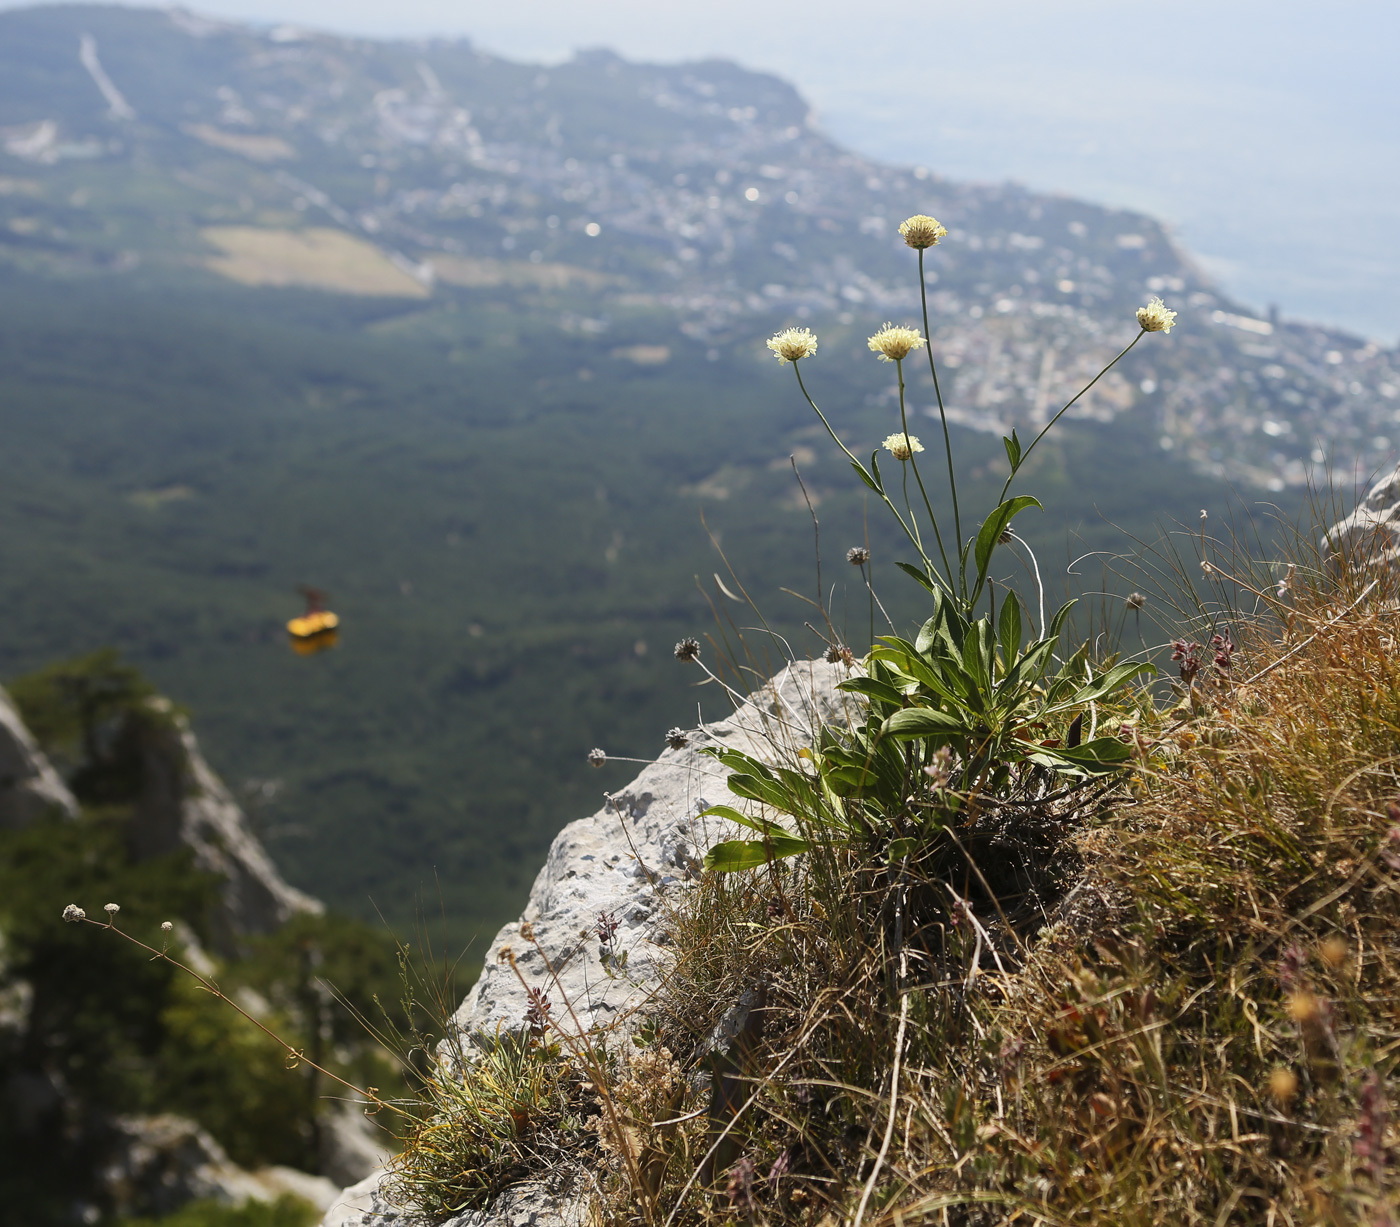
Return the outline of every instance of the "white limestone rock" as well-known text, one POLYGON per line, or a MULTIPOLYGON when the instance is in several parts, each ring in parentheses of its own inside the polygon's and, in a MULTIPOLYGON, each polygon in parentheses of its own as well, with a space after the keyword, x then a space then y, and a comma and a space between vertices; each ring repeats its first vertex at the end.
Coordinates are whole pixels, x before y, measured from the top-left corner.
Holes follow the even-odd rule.
POLYGON ((721 839, 752 836, 721 820, 696 818, 699 812, 716 803, 743 805, 726 789, 727 769, 701 750, 719 744, 771 759, 770 738, 795 750, 810 740, 813 721, 840 722, 857 697, 833 689, 847 674, 845 667, 820 661, 792 664, 730 717, 690 732, 684 749, 668 749, 592 816, 567 825, 554 840, 521 919, 533 929, 534 942, 522 938, 520 921, 503 927, 490 947, 484 971, 452 1021, 463 1037, 490 1040, 498 1033, 524 1030, 528 986, 548 993, 556 1017, 562 1017, 567 999, 585 1027, 617 1021, 643 1001, 657 982, 667 957, 664 921, 669 898, 698 875, 706 849, 721 839), (604 968, 595 927, 601 914, 614 915, 620 926, 612 945, 628 959, 623 975, 611 979, 604 968), (494 955, 509 946, 526 983, 494 955))
MULTIPOLYGON (((775 744, 786 761, 811 740, 813 729, 823 723, 849 723, 859 710, 859 697, 835 689, 850 674, 846 666, 817 661, 791 664, 728 717, 691 731, 683 749, 668 748, 592 816, 570 823, 556 837, 533 886, 521 921, 504 926, 490 946, 483 973, 452 1020, 462 1050, 524 1028, 530 987, 548 994, 552 1016, 568 1027, 567 1000, 585 1028, 626 1023, 657 985, 668 958, 665 928, 669 908, 698 876, 704 853, 715 841, 751 835, 731 823, 696 816, 711 804, 745 805, 726 789, 727 769, 700 750, 721 744, 772 762, 775 744), (601 913, 616 917, 619 926, 611 948, 628 956, 624 972, 613 978, 605 971, 595 927, 601 913), (513 952, 520 977, 497 953, 507 946, 513 952), (529 925, 534 941, 522 936, 522 923, 529 925)), ((453 1217, 444 1227, 577 1227, 586 1215, 584 1198, 527 1184, 505 1194, 486 1211, 453 1217)), ((325 1218, 321 1227, 408 1227, 418 1221, 412 1210, 390 1204, 379 1172, 347 1190, 325 1218)))
POLYGON ((1335 571, 1347 568, 1366 571, 1395 570, 1400 559, 1400 464, 1395 470, 1375 484, 1354 511, 1329 529, 1322 541, 1323 554, 1335 571))
POLYGON ((0 687, 0 830, 22 828, 50 812, 57 812, 70 819, 77 816, 77 801, 58 775, 24 723, 6 692, 0 687))
POLYGON ((234 1164, 216 1140, 192 1120, 171 1113, 149 1116, 124 1116, 113 1119, 108 1155, 100 1174, 106 1195, 118 1213, 145 1215, 170 1213, 192 1200, 210 1200, 236 1206, 250 1201, 269 1202, 289 1193, 325 1212, 340 1196, 336 1185, 324 1178, 279 1165, 250 1171, 234 1164))

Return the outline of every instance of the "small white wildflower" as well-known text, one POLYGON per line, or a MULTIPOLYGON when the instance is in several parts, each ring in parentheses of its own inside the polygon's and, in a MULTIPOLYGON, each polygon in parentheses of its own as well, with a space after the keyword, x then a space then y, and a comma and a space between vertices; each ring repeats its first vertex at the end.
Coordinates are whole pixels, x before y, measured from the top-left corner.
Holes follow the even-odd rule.
POLYGON ((946 228, 933 217, 921 214, 912 216, 900 225, 899 231, 908 246, 917 249, 925 249, 936 244, 948 234, 946 228))
POLYGON ((120 911, 120 905, 113 903, 109 903, 104 906, 103 910, 108 914, 109 918, 114 918, 116 914, 120 911))
POLYGON ((890 452, 897 460, 908 461, 913 453, 921 452, 925 450, 923 446, 917 437, 903 433, 890 434, 881 445, 890 452))
POLYGON ((63 921, 67 923, 77 923, 86 919, 86 913, 82 908, 75 904, 69 904, 65 908, 62 914, 63 921))
POLYGON ((1150 298, 1147 305, 1138 309, 1136 315, 1141 328, 1149 332, 1169 332, 1176 321, 1176 312, 1167 308, 1161 298, 1155 296, 1150 298))
POLYGON ((163 921, 160 926, 162 932, 169 933, 173 931, 173 924, 169 921, 163 921))
POLYGON ((788 328, 778 333, 766 342, 767 347, 772 350, 781 363, 796 362, 815 353, 818 347, 818 338, 809 329, 788 328))
POLYGON ((872 351, 876 352, 882 361, 900 361, 912 351, 922 347, 926 341, 917 330, 887 323, 879 332, 869 338, 867 347, 872 351))

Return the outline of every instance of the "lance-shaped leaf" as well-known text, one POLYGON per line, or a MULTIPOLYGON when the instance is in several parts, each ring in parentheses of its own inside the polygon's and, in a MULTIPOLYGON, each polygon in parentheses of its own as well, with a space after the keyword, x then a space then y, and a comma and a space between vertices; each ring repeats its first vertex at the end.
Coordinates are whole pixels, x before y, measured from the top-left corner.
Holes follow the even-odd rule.
POLYGON ((761 867, 770 861, 801 854, 809 850, 810 846, 806 840, 791 836, 781 837, 774 836, 764 841, 726 841, 715 845, 706 854, 703 864, 705 869, 720 872, 733 872, 761 867))
POLYGON ((711 806, 703 811, 696 817, 714 816, 724 818, 769 837, 784 839, 795 838, 791 833, 777 823, 767 819, 746 815, 732 807, 723 804, 711 806))
POLYGON ((984 522, 977 536, 975 549, 976 577, 972 597, 974 603, 983 587, 993 552, 1001 537, 1008 528, 1012 519, 1021 511, 1032 506, 1043 509, 1042 504, 1034 496, 1022 495, 1007 500, 999 505, 984 522))
POLYGON ((1066 774, 1079 775, 1100 775, 1119 770, 1132 754, 1132 747, 1115 737, 1105 736, 1072 748, 1066 747, 1051 748, 1041 747, 1028 748, 1024 757, 1030 761, 1066 774))
POLYGON ((966 722, 954 715, 931 708, 908 708, 895 713, 886 720, 880 730, 880 736, 904 740, 922 737, 943 739, 959 736, 966 732, 966 722))

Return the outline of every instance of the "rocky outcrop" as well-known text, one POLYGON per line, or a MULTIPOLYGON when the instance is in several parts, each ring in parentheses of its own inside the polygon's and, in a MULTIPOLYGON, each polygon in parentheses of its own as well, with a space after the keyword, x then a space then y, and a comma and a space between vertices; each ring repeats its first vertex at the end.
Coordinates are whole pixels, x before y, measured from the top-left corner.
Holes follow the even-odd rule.
POLYGON ((221 905, 215 919, 215 945, 228 953, 244 935, 270 933, 298 912, 322 913, 324 904, 285 882, 251 828, 244 813, 206 761, 185 717, 175 712, 166 699, 151 700, 154 718, 141 721, 142 784, 131 827, 132 852, 139 859, 163 855, 187 847, 193 850, 195 866, 221 878, 221 905))
POLYGON ((250 1172, 233 1164, 217 1141, 195 1123, 175 1114, 150 1116, 124 1116, 112 1121, 109 1154, 100 1179, 114 1209, 121 1214, 168 1214, 192 1200, 211 1200, 231 1205, 272 1200, 290 1193, 324 1210, 336 1197, 336 1187, 328 1180, 284 1167, 272 1167, 250 1172))
MULTIPOLYGON (((793 663, 729 717, 686 733, 685 744, 668 749, 592 816, 568 824, 555 839, 520 920, 503 928, 492 943, 483 973, 452 1020, 459 1052, 525 1027, 531 988, 547 995, 555 1017, 567 1017, 566 1001, 585 1027, 616 1027, 622 1034, 659 981, 668 958, 667 916, 699 873, 704 852, 713 842, 737 836, 734 824, 697 816, 712 803, 737 804, 726 788, 727 769, 700 750, 716 744, 741 749, 769 760, 809 743, 816 724, 849 722, 858 699, 835 688, 848 675, 845 666, 817 661, 793 663), (609 943, 599 942, 599 918, 618 925, 609 943)), ((521 1186, 502 1196, 487 1212, 458 1215, 442 1227, 574 1227, 586 1217, 582 1201, 542 1186, 521 1186)), ((345 1191, 324 1218, 322 1227, 406 1227, 416 1221, 411 1209, 393 1205, 378 1174, 345 1191)))
POLYGON ((77 801, 58 775, 26 726, 5 691, 0 687, 0 830, 21 828, 53 811, 70 818, 77 815, 77 801))
POLYGON ((1321 541, 1323 555, 1336 574, 1350 567, 1360 572, 1394 571, 1400 561, 1400 465, 1391 473, 1374 484, 1367 495, 1351 514, 1332 526, 1321 541))

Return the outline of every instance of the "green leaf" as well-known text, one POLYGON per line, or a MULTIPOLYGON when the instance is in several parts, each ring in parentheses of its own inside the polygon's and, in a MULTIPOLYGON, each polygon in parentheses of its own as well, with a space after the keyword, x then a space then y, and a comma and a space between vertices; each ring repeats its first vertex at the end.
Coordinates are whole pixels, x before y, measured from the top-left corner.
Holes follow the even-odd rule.
POLYGON ((972 633, 964 637, 962 657, 963 667, 973 684, 974 692, 969 694, 969 699, 974 700, 979 711, 983 709, 985 696, 992 690, 992 673, 995 642, 989 617, 983 617, 973 624, 972 633))
POLYGON ((999 620, 998 637, 1003 656, 1004 666, 1009 672, 1015 665, 1019 651, 1022 633, 1022 612, 1019 600, 1015 592, 1008 589, 1004 600, 999 620))
POLYGON ((791 833, 778 824, 769 820, 746 815, 732 807, 720 804, 712 806, 702 811, 697 817, 715 816, 721 817, 767 836, 778 838, 792 838, 791 833))
POLYGON ((1132 756, 1132 747, 1114 736, 1097 738, 1074 748, 1029 747, 1024 755, 1027 760, 1066 774, 1087 775, 1107 774, 1119 769, 1132 756))
MULTIPOLYGON (((916 651, 920 654, 926 654, 934 644, 940 621, 939 615, 936 611, 921 627, 916 637, 915 643, 916 651)), ((936 606, 940 603, 936 601, 936 606)))
POLYGON ((1058 641, 1065 621, 1073 606, 1077 603, 1077 599, 1071 599, 1062 606, 1053 617, 1050 628, 1046 633, 1047 640, 1058 641))
POLYGON ((952 714, 931 708, 908 708, 894 714, 885 721, 880 730, 880 737, 891 737, 901 740, 923 737, 940 738, 944 739, 965 734, 967 727, 966 722, 952 714))
POLYGON ((890 704, 896 707, 902 707, 904 703, 904 694, 891 684, 871 678, 856 678, 838 684, 838 690, 861 694, 873 699, 890 704))
POLYGON ((883 495, 883 491, 877 480, 859 462, 851 461, 852 467, 866 486, 879 495, 883 495))
POLYGON ((1012 475, 1019 469, 1022 454, 1022 447, 1016 431, 1014 429, 1009 437, 1002 437, 1012 475))
POLYGON ((733 872, 761 867, 774 859, 780 859, 801 854, 809 850, 810 846, 806 840, 790 837, 774 837, 766 841, 726 841, 713 846, 706 854, 703 864, 705 869, 720 872, 733 872))
POLYGON ((759 801, 783 812, 789 812, 792 807, 792 801, 788 794, 774 780, 755 773, 736 772, 729 777, 728 784, 730 791, 740 796, 759 801))
POLYGON ((1151 663, 1131 661, 1117 665, 1095 678, 1072 696, 1067 702, 1066 706, 1076 706, 1099 700, 1139 675, 1155 676, 1157 671, 1151 663))
POLYGON ((907 837, 891 841, 886 850, 887 857, 890 862, 900 860, 914 852, 919 847, 921 840, 911 837, 907 837))
POLYGON ((924 570, 903 562, 897 561, 895 565, 918 582, 931 593, 939 591, 924 570))
POLYGON ((973 600, 979 595, 985 579, 993 551, 1015 515, 1026 508, 1034 506, 1043 510, 1042 504, 1034 496, 1022 495, 1007 500, 998 506, 983 524, 976 539, 975 558, 977 573, 973 594, 973 600))

